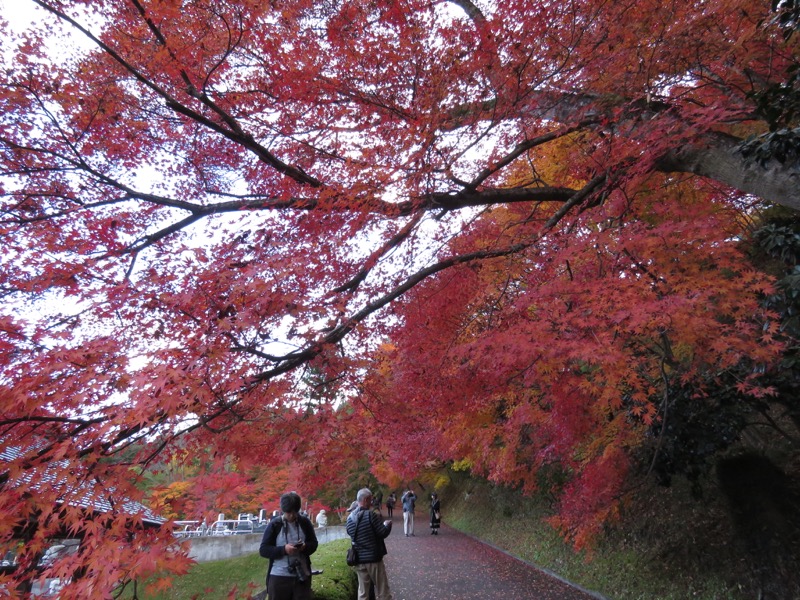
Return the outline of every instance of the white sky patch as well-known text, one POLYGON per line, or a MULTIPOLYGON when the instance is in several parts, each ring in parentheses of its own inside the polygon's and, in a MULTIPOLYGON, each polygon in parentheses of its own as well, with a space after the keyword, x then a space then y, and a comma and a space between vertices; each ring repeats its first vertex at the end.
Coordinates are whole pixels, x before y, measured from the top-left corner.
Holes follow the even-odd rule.
MULTIPOLYGON (((49 13, 29 0, 0 0, 0 18, 9 24, 11 32, 15 33, 18 37, 14 38, 6 37, 0 48, 0 56, 4 63, 10 63, 10 55, 20 42, 21 36, 44 23, 53 24, 53 33, 49 34, 47 47, 49 58, 55 61, 68 60, 79 52, 88 52, 96 47, 90 40, 67 24, 62 24, 56 16, 49 13)), ((100 35, 104 20, 89 8, 84 8, 84 15, 73 15, 78 23, 83 26, 96 36, 100 35)), ((14 64, 8 64, 13 68, 14 64)))
POLYGON ((0 15, 11 25, 13 29, 20 32, 26 30, 35 22, 43 16, 44 11, 32 2, 16 0, 0 0, 0 15))

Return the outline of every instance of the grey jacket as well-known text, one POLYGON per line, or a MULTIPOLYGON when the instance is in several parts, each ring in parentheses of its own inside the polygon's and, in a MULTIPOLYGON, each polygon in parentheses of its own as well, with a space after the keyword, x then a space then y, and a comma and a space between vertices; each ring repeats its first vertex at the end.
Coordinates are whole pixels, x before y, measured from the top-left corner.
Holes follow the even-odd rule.
POLYGON ((409 492, 404 494, 401 499, 403 507, 403 512, 409 512, 413 514, 415 511, 415 504, 417 497, 413 492, 409 492))
POLYGON ((384 540, 391 533, 391 524, 385 525, 378 514, 369 509, 358 508, 351 513, 346 524, 346 530, 358 552, 359 563, 380 562, 387 552, 384 540))

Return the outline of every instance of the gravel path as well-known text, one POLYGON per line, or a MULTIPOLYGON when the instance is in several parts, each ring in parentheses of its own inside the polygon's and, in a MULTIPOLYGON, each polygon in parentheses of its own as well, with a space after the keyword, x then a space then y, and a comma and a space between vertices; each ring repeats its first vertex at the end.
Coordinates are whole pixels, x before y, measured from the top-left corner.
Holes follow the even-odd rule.
POLYGON ((384 559, 394 600, 483 600, 492 599, 515 600, 597 600, 600 596, 583 591, 501 551, 444 525, 437 536, 430 535, 425 512, 417 515, 416 536, 407 538, 403 533, 402 514, 394 516, 392 533, 386 540, 388 554, 384 559))

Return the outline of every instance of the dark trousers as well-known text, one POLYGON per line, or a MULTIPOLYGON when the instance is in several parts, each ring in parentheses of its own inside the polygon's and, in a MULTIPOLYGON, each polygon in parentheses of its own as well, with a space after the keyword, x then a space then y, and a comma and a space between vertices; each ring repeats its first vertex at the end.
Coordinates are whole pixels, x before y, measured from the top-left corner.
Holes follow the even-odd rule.
POLYGON ((270 576, 268 582, 267 589, 269 600, 311 600, 311 577, 307 578, 304 582, 299 582, 296 577, 270 576))

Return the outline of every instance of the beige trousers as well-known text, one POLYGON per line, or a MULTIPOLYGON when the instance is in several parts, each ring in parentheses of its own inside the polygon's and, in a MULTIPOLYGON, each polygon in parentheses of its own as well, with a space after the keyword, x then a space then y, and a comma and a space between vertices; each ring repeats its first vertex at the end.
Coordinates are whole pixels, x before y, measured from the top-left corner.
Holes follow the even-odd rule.
POLYGON ((354 567, 357 575, 359 584, 358 593, 358 600, 369 600, 369 595, 370 583, 375 585, 375 600, 392 600, 392 596, 390 591, 384 563, 382 561, 378 562, 360 564, 354 567))

